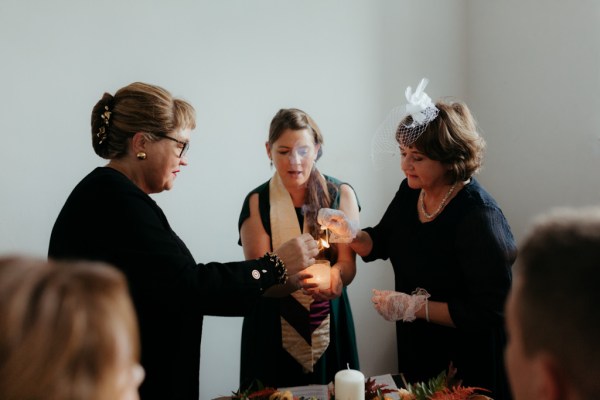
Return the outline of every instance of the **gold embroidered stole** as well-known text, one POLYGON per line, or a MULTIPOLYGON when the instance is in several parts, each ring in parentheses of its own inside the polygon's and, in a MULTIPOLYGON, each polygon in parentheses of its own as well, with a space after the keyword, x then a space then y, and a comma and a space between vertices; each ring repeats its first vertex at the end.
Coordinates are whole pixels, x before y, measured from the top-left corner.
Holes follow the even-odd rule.
MULTIPOLYGON (((282 301, 282 306, 289 307, 294 310, 287 313, 283 311, 281 316, 282 346, 307 371, 312 372, 314 366, 328 347, 330 338, 330 314, 326 316, 312 333, 309 326, 311 306, 313 300, 311 296, 303 294, 301 290, 297 290, 282 301)), ((301 235, 298 219, 290 194, 284 186, 279 175, 276 171, 269 184, 271 234, 273 249, 277 248, 288 240, 301 235)), ((308 232, 307 223, 305 218, 303 232, 308 232)))

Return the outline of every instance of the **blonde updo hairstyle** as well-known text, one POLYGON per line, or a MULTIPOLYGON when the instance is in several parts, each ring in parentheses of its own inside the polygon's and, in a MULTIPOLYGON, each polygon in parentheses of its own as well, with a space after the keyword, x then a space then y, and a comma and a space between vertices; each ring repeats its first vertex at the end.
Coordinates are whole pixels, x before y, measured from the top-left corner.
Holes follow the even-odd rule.
POLYGON ((126 280, 123 274, 114 268, 101 263, 81 262, 58 262, 15 257, 11 258, 0 258, 0 399, 7 400, 92 400, 118 399, 120 394, 118 360, 123 358, 122 348, 117 335, 125 331, 125 339, 133 350, 134 361, 139 360, 139 337, 134 309, 128 293, 126 280))
POLYGON ((148 140, 154 141, 161 140, 160 134, 164 135, 182 129, 194 129, 196 125, 194 108, 187 102, 181 99, 174 98, 168 91, 158 86, 137 82, 120 89, 113 95, 106 92, 93 108, 91 119, 92 144, 95 152, 101 157, 107 159, 113 159, 122 157, 127 154, 128 142, 137 132, 144 132, 148 140))
MULTIPOLYGON (((429 158, 440 162, 450 167, 448 174, 448 180, 452 183, 459 181, 465 181, 469 179, 481 169, 485 147, 485 141, 478 133, 475 119, 466 105, 461 102, 439 100, 435 105, 439 111, 438 116, 430 122, 422 134, 410 146, 414 147, 425 154, 429 158)), ((408 124, 410 116, 402 122, 408 124)))

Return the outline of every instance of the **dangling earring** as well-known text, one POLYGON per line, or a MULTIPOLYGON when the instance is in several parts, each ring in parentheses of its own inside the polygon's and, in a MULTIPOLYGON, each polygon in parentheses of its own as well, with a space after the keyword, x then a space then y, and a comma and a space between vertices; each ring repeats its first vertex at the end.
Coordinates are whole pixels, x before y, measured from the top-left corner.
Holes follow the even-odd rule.
POLYGON ((273 163, 271 158, 270 163, 270 167, 272 170, 273 166, 273 163))
POLYGON ((144 152, 138 152, 136 155, 136 157, 140 160, 145 160, 147 158, 147 154, 144 152))

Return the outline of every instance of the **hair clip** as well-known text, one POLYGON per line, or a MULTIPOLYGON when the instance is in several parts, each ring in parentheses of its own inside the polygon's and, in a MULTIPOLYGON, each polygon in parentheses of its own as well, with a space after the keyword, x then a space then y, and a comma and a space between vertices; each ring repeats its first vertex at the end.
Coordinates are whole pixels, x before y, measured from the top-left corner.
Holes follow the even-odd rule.
POLYGON ((101 115, 101 118, 105 121, 103 122, 108 126, 111 114, 111 113, 108 106, 106 106, 104 107, 106 111, 101 115))
POLYGON ((100 140, 99 139, 99 144, 102 144, 106 138, 107 137, 107 133, 106 132, 105 127, 101 126, 96 134, 96 135, 100 140))

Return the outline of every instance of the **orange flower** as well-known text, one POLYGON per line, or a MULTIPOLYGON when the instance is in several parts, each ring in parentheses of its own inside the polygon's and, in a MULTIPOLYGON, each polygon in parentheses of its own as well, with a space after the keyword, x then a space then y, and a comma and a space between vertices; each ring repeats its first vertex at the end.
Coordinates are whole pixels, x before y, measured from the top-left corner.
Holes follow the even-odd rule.
POLYGON ((400 400, 415 400, 416 398, 416 396, 407 390, 403 388, 402 388, 398 390, 398 393, 400 400))

